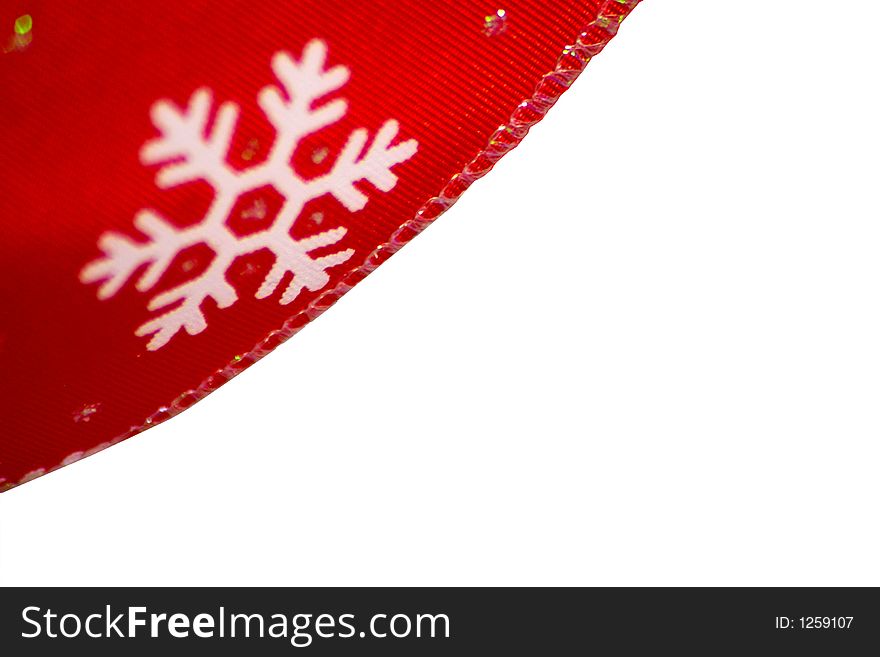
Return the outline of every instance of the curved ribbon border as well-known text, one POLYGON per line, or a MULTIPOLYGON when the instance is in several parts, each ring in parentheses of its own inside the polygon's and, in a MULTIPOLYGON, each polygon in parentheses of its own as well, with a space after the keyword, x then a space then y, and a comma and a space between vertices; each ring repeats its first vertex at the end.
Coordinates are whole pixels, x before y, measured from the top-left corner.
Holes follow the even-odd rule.
POLYGON ((619 25, 642 0, 606 0, 595 20, 585 27, 573 44, 565 47, 558 58, 554 69, 541 77, 531 97, 522 101, 513 112, 508 122, 496 129, 483 149, 457 173, 453 175, 440 192, 424 203, 413 218, 406 221, 393 233, 389 241, 376 247, 361 264, 347 272, 335 287, 318 295, 304 308, 286 320, 280 328, 272 331, 248 352, 240 355, 208 377, 197 387, 181 394, 168 405, 160 407, 139 425, 110 440, 84 451, 75 452, 53 467, 38 468, 24 475, 18 482, 0 482, 1 493, 112 446, 168 419, 187 409, 272 351, 320 315, 360 281, 449 209, 474 182, 486 175, 500 158, 513 149, 524 139, 530 128, 541 120, 564 92, 568 89, 595 56, 599 54, 617 33, 619 25))

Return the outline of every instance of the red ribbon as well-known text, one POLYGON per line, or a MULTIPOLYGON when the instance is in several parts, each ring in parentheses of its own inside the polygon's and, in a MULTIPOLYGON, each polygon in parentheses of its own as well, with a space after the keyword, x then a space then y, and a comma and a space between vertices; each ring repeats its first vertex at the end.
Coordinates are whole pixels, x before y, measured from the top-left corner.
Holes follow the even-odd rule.
POLYGON ((3 95, 0 116, 3 239, 0 249, 0 350, 4 393, 0 397, 0 489, 7 489, 142 431, 192 404, 298 331, 455 202, 465 189, 519 142, 613 35, 638 0, 566 2, 372 2, 310 1, 105 3, 89 0, 66 6, 17 0, 0 8, 0 80, 3 95))

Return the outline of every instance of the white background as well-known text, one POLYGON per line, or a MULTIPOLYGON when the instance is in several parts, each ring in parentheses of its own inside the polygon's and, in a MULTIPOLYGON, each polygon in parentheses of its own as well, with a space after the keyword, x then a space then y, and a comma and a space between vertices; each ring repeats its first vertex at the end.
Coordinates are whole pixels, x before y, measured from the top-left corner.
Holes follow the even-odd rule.
POLYGON ((880 7, 856 0, 829 14, 830 2, 815 0, 717 2, 664 0, 644 2, 624 24, 620 35, 533 133, 451 211, 300 335, 182 416, 96 456, 0 496, 0 581, 6 584, 395 585, 880 584, 878 505, 880 483, 880 204, 878 200, 880 7), (335 380, 342 374, 363 384, 339 393, 335 380))

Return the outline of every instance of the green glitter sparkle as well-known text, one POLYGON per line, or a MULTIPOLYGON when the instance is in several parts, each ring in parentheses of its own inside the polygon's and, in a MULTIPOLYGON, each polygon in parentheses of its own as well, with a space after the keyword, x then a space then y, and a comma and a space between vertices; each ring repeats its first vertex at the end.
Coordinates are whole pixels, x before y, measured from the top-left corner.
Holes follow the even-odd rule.
POLYGON ((28 13, 17 18, 15 22, 15 26, 14 28, 17 35, 25 35, 30 33, 33 27, 33 22, 32 18, 28 13))

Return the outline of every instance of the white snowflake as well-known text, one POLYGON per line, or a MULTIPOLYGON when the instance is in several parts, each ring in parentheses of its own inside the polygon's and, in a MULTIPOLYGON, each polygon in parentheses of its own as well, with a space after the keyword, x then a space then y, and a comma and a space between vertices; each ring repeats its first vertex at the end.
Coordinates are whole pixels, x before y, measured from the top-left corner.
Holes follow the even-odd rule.
POLYGON ((293 275, 278 302, 289 305, 304 289, 314 292, 324 288, 330 280, 327 270, 352 258, 353 249, 343 249, 317 258, 309 255, 311 251, 339 243, 347 233, 343 226, 295 240, 290 233, 307 202, 330 194, 352 213, 364 208, 369 198, 354 183, 365 180, 384 193, 394 189, 397 179, 391 168, 416 154, 418 143, 412 139, 392 145, 400 128, 395 120, 386 120, 368 146, 368 130, 354 129, 328 172, 307 180, 297 174, 290 164, 301 139, 339 121, 347 112, 347 102, 341 98, 318 104, 319 100, 343 87, 349 79, 350 69, 340 65, 325 70, 327 47, 323 41, 313 40, 306 45, 299 62, 286 52, 275 53, 271 66, 281 86, 268 85, 259 92, 258 103, 276 132, 275 139, 265 161, 242 171, 230 167, 227 158, 240 107, 230 101, 221 104, 212 123, 212 93, 206 89, 197 90, 183 109, 164 99, 154 104, 150 115, 161 136, 145 144, 140 154, 143 165, 161 165, 155 177, 157 186, 164 189, 204 179, 214 190, 214 199, 200 222, 181 229, 146 208, 134 217, 134 225, 149 241, 136 241, 117 233, 105 233, 98 242, 104 256, 86 266, 79 275, 83 283, 103 282, 97 293, 101 300, 114 296, 138 270, 146 266, 134 285, 142 293, 154 288, 181 250, 203 243, 213 251, 212 261, 201 274, 176 287, 153 296, 146 307, 152 311, 179 304, 143 324, 134 332, 139 336, 153 335, 146 348, 154 351, 165 345, 182 327, 192 336, 207 328, 201 304, 210 297, 221 309, 231 306, 239 297, 225 276, 237 257, 267 248, 274 256, 274 263, 256 293, 257 299, 271 296, 288 272, 293 275), (283 196, 283 204, 269 228, 243 236, 236 235, 227 224, 234 207, 243 194, 270 185, 283 196))

